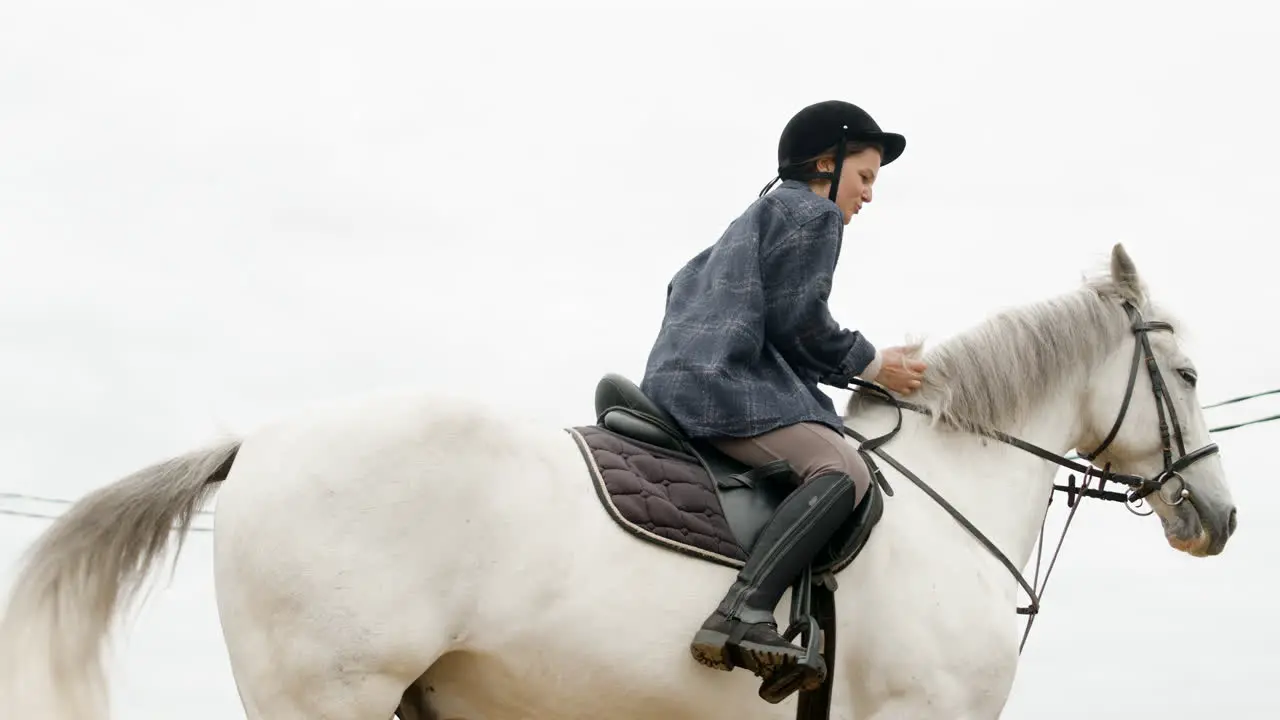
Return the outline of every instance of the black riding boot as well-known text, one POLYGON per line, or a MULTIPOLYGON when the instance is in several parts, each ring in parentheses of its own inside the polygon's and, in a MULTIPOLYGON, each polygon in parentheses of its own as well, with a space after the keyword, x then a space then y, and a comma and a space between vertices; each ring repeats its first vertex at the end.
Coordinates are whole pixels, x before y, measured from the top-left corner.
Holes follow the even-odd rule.
POLYGON ((707 619, 692 641, 691 652, 697 661, 709 667, 727 671, 741 665, 764 679, 772 676, 776 670, 794 665, 803 655, 802 649, 784 640, 778 632, 774 612, 782 596, 848 518, 854 509, 856 489, 853 480, 843 472, 819 475, 797 488, 785 499, 760 535, 744 567, 715 612, 707 619))

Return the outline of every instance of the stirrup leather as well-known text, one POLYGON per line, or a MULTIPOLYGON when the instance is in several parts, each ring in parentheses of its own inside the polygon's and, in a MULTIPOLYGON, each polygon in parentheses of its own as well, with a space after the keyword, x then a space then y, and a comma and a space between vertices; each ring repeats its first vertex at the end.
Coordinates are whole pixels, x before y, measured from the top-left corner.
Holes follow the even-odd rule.
POLYGON ((826 680, 827 666, 822 656, 824 637, 818 621, 812 616, 811 607, 813 578, 811 566, 806 566, 793 588, 790 623, 782 638, 792 643, 798 634, 801 638, 799 645, 805 652, 794 667, 776 673, 763 681, 758 692, 760 697, 770 703, 777 704, 799 690, 808 678, 817 677, 816 685, 826 680))

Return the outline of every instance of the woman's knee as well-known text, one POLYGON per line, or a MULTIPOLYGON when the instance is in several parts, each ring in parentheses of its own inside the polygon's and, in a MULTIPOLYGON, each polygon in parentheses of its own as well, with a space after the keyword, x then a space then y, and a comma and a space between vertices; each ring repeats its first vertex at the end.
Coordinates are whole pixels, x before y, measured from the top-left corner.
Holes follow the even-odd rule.
POLYGON ((836 473, 847 475, 854 483, 857 488, 857 496, 860 500, 867 490, 871 480, 868 466, 854 447, 841 436, 824 427, 815 431, 824 437, 826 447, 824 451, 816 454, 803 480, 808 480, 823 474, 836 473))
POLYGON ((823 474, 838 473, 849 476, 859 488, 859 498, 865 490, 870 478, 869 472, 864 462, 857 455, 835 454, 813 468, 806 480, 823 474))

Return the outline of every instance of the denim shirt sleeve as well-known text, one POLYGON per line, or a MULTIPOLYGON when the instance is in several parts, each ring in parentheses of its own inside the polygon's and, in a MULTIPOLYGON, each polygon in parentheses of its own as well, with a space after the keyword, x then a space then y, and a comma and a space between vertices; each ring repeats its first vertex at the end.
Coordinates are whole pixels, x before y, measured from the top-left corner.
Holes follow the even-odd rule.
POLYGON ((772 238, 766 237, 761 256, 761 274, 764 287, 766 330, 770 342, 797 371, 811 376, 819 382, 836 387, 846 387, 851 378, 866 370, 877 355, 876 348, 859 332, 843 328, 831 315, 828 304, 835 269, 841 247, 842 219, 838 210, 832 209, 797 225, 793 224, 772 238))

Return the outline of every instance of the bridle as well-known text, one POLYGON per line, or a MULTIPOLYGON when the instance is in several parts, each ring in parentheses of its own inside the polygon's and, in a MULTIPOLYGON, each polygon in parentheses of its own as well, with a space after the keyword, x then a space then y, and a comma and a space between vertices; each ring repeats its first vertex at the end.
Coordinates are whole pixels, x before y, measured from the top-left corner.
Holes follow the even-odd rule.
MULTIPOLYGON (((1131 488, 1128 493, 1101 494, 1094 492, 1084 494, 1101 499, 1123 501, 1131 509, 1152 493, 1163 490, 1170 480, 1178 478, 1180 489, 1173 500, 1163 497, 1171 507, 1191 497, 1191 491, 1180 473, 1197 462, 1219 452, 1217 444, 1212 442, 1190 453, 1186 452, 1182 429, 1172 397, 1154 356, 1149 339, 1149 332, 1160 331, 1174 332, 1170 323, 1158 321, 1144 321, 1136 308, 1127 301, 1122 305, 1131 320, 1131 329, 1135 336, 1135 347, 1126 389, 1118 414, 1108 434, 1096 449, 1079 457, 1091 463, 1111 445, 1125 420, 1135 389, 1140 366, 1145 358, 1156 406, 1162 445, 1163 469, 1153 478, 1111 471, 1109 464, 1100 471, 1094 466, 1084 466, 1007 435, 1002 440, 1084 475, 1098 477, 1101 483, 1116 482, 1131 488), (1178 452, 1178 459, 1173 457, 1174 443, 1178 452)), ((1070 488, 1055 487, 1056 491, 1072 492, 1070 488)))
MULTIPOLYGON (((1139 370, 1145 358, 1157 410, 1162 445, 1163 469, 1152 478, 1112 471, 1109 463, 1102 469, 1076 462, 1023 440, 993 429, 979 430, 981 434, 994 438, 1082 475, 1082 484, 1078 488, 1072 475, 1067 486, 1054 484, 1053 491, 1066 493, 1073 517, 1080 496, 1122 502, 1134 514, 1147 515, 1134 510, 1148 495, 1161 491, 1176 477, 1180 489, 1171 501, 1163 492, 1160 497, 1173 507, 1189 499, 1194 503, 1196 498, 1181 473, 1194 464, 1219 452, 1217 444, 1211 442, 1190 453, 1186 452, 1181 425, 1169 390, 1152 351, 1149 334, 1157 331, 1174 332, 1169 322, 1144 321, 1137 308, 1126 300, 1123 307, 1130 319, 1130 328, 1135 336, 1135 347, 1126 390, 1117 416, 1108 434, 1096 449, 1079 457, 1091 463, 1110 447, 1124 422, 1134 394, 1139 370), (1128 493, 1104 490, 1106 482, 1114 482, 1129 487, 1128 493), (1088 487, 1091 476, 1100 479, 1097 489, 1088 487), (1179 457, 1174 457, 1175 445, 1179 457)), ((859 452, 874 453, 901 473, 937 502, 1010 570, 1032 600, 1026 608, 1018 608, 1018 613, 1031 616, 1038 614, 1043 590, 1037 593, 1008 558, 967 519, 923 481, 882 450, 882 446, 901 430, 903 409, 931 416, 929 409, 896 398, 880 386, 854 378, 852 383, 896 408, 897 420, 894 428, 884 435, 868 439, 845 425, 845 433, 859 442, 859 452)), ((893 490, 873 463, 869 463, 875 480, 887 495, 892 496, 893 490)), ((1022 641, 1024 646, 1034 617, 1030 617, 1022 641)), ((1062 533, 1064 539, 1071 518, 1062 533)))
POLYGON ((1140 500, 1154 492, 1162 490, 1169 481, 1176 477, 1181 487, 1176 499, 1167 503, 1174 507, 1192 495, 1180 473, 1195 463, 1217 453, 1219 449, 1216 443, 1209 443, 1191 453, 1186 452, 1181 427, 1173 401, 1151 348, 1148 333, 1157 330, 1174 332, 1168 323, 1155 321, 1143 322, 1138 310, 1127 301, 1123 306, 1130 318, 1132 329, 1136 336, 1135 351, 1125 396, 1118 416, 1108 436, 1096 450, 1081 458, 1092 461, 1106 449, 1117 434, 1126 412, 1134 390, 1140 359, 1145 358, 1155 397, 1162 443, 1164 469, 1152 480, 1125 476, 1132 491, 1129 496, 1130 501, 1140 500), (1174 460, 1170 443, 1170 429, 1180 457, 1174 460))

